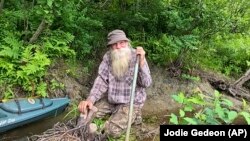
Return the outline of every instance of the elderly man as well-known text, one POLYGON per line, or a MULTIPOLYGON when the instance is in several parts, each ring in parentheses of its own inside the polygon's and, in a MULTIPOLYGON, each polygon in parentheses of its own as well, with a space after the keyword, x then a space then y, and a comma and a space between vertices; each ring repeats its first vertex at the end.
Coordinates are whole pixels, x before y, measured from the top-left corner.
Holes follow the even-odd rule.
POLYGON ((130 46, 130 41, 122 30, 114 30, 108 34, 108 41, 107 45, 110 49, 104 56, 99 68, 97 77, 86 101, 80 101, 78 108, 81 113, 86 114, 88 110, 92 108, 94 103, 98 109, 98 112, 96 113, 96 117, 100 118, 106 115, 111 115, 109 119, 105 122, 104 129, 104 133, 115 138, 120 136, 126 129, 127 127, 131 89, 136 60, 136 56, 139 55, 139 68, 138 72, 137 85, 135 90, 134 107, 132 122, 133 123, 137 124, 141 122, 141 109, 143 106, 146 99, 146 95, 145 88, 149 86, 152 82, 150 72, 145 56, 145 52, 142 47, 138 47, 134 49, 130 46), (102 98, 104 100, 99 100, 102 98))

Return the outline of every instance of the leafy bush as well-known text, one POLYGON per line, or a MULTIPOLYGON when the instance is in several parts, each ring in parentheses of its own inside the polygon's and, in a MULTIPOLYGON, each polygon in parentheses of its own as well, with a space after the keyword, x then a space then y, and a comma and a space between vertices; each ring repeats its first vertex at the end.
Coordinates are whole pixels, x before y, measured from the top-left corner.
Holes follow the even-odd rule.
POLYGON ((191 55, 189 55, 189 61, 191 57, 196 58, 194 62, 197 66, 198 65, 202 66, 202 68, 208 68, 222 73, 228 76, 233 76, 238 77, 247 71, 249 67, 250 53, 250 37, 248 36, 239 35, 235 34, 236 35, 221 36, 217 35, 212 41, 205 43, 204 42, 204 47, 197 51, 191 55))
POLYGON ((250 125, 250 116, 249 111, 246 107, 248 106, 244 100, 243 101, 243 106, 241 110, 242 111, 239 111, 233 110, 234 106, 232 102, 230 100, 223 98, 221 94, 217 91, 215 91, 214 95, 210 97, 205 95, 201 93, 196 93, 189 97, 187 97, 182 93, 177 94, 179 95, 173 95, 172 98, 177 102, 181 104, 182 104, 182 106, 179 110, 179 114, 177 114, 171 113, 171 117, 169 122, 173 124, 190 124, 194 125, 201 124, 215 125, 228 124, 233 124, 233 123, 237 118, 243 116, 248 125, 249 123, 250 125))
POLYGON ((1 26, 0 35, 0 84, 2 84, 1 93, 1 97, 7 98, 16 97, 15 93, 22 93, 28 96, 34 96, 36 95, 44 97, 48 96, 47 89, 47 85, 44 80, 47 69, 50 65, 52 60, 59 57, 63 57, 64 59, 71 58, 76 58, 76 53, 79 58, 83 58, 90 53, 90 43, 92 38, 89 32, 91 28, 101 26, 100 22, 91 19, 86 16, 87 10, 83 1, 74 0, 58 1, 51 0, 45 1, 39 0, 37 1, 3 1, 4 8, 1 7, 0 28, 1 26), (30 39, 34 39, 32 43, 30 39))

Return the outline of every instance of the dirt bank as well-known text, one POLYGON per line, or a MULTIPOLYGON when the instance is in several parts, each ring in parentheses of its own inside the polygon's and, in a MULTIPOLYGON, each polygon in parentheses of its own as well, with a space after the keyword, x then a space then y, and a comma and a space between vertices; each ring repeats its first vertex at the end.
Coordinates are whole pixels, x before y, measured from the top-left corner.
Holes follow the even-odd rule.
MULTIPOLYGON (((210 76, 206 73, 202 72, 197 72, 194 76, 201 79, 198 81, 193 81, 189 79, 185 79, 181 77, 171 77, 166 69, 164 69, 157 67, 151 67, 151 73, 153 81, 152 85, 147 89, 147 99, 145 104, 142 110, 143 118, 143 124, 139 126, 135 127, 135 131, 134 134, 142 140, 159 140, 158 136, 159 132, 159 125, 164 124, 169 124, 169 113, 175 112, 179 109, 180 105, 174 101, 171 97, 174 94, 178 94, 180 91, 187 95, 192 93, 197 90, 205 94, 210 95, 214 95, 214 89, 209 83, 206 78, 210 76)), ((55 78, 58 82, 62 82, 65 86, 65 91, 50 91, 57 96, 63 94, 69 95, 70 98, 77 103, 81 100, 87 97, 96 75, 95 73, 88 75, 80 68, 84 68, 81 66, 77 67, 74 71, 69 72, 67 68, 67 64, 60 60, 55 66, 50 69, 50 73, 49 78, 55 78)), ((227 95, 223 95, 235 103, 235 107, 238 108, 241 106, 241 102, 227 95)), ((214 74, 210 77, 221 77, 220 75, 216 76, 214 74)))

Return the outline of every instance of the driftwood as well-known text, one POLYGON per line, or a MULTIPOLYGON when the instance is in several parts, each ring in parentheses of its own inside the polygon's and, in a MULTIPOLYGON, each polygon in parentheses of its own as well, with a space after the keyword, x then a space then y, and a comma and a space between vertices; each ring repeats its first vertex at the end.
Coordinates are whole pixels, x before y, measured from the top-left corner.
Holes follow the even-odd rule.
POLYGON ((208 79, 211 85, 217 89, 223 91, 227 92, 228 93, 232 96, 239 99, 245 98, 243 99, 250 101, 250 94, 249 89, 246 88, 242 85, 245 83, 249 80, 250 80, 250 68, 246 73, 232 84, 229 83, 224 81, 225 80, 217 80, 216 78, 212 78, 208 79))

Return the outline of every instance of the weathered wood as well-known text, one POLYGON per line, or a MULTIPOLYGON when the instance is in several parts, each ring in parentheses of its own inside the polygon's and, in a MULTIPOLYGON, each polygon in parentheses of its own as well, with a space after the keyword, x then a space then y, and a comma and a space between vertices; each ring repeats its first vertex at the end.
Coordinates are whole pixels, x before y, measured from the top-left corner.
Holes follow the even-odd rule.
POLYGON ((235 82, 232 84, 224 82, 226 81, 215 79, 217 78, 209 78, 208 80, 213 87, 219 90, 224 91, 228 93, 232 96, 238 99, 242 99, 243 98, 248 101, 250 101, 250 91, 243 87, 243 84, 249 80, 250 78, 250 68, 246 73, 235 82))
POLYGON ((238 87, 242 87, 242 86, 246 81, 250 80, 250 69, 241 77, 233 84, 234 86, 240 88, 238 87))
POLYGON ((228 92, 239 99, 240 99, 244 98, 245 100, 250 101, 250 95, 249 91, 245 89, 242 87, 234 87, 232 86, 228 88, 228 92))

